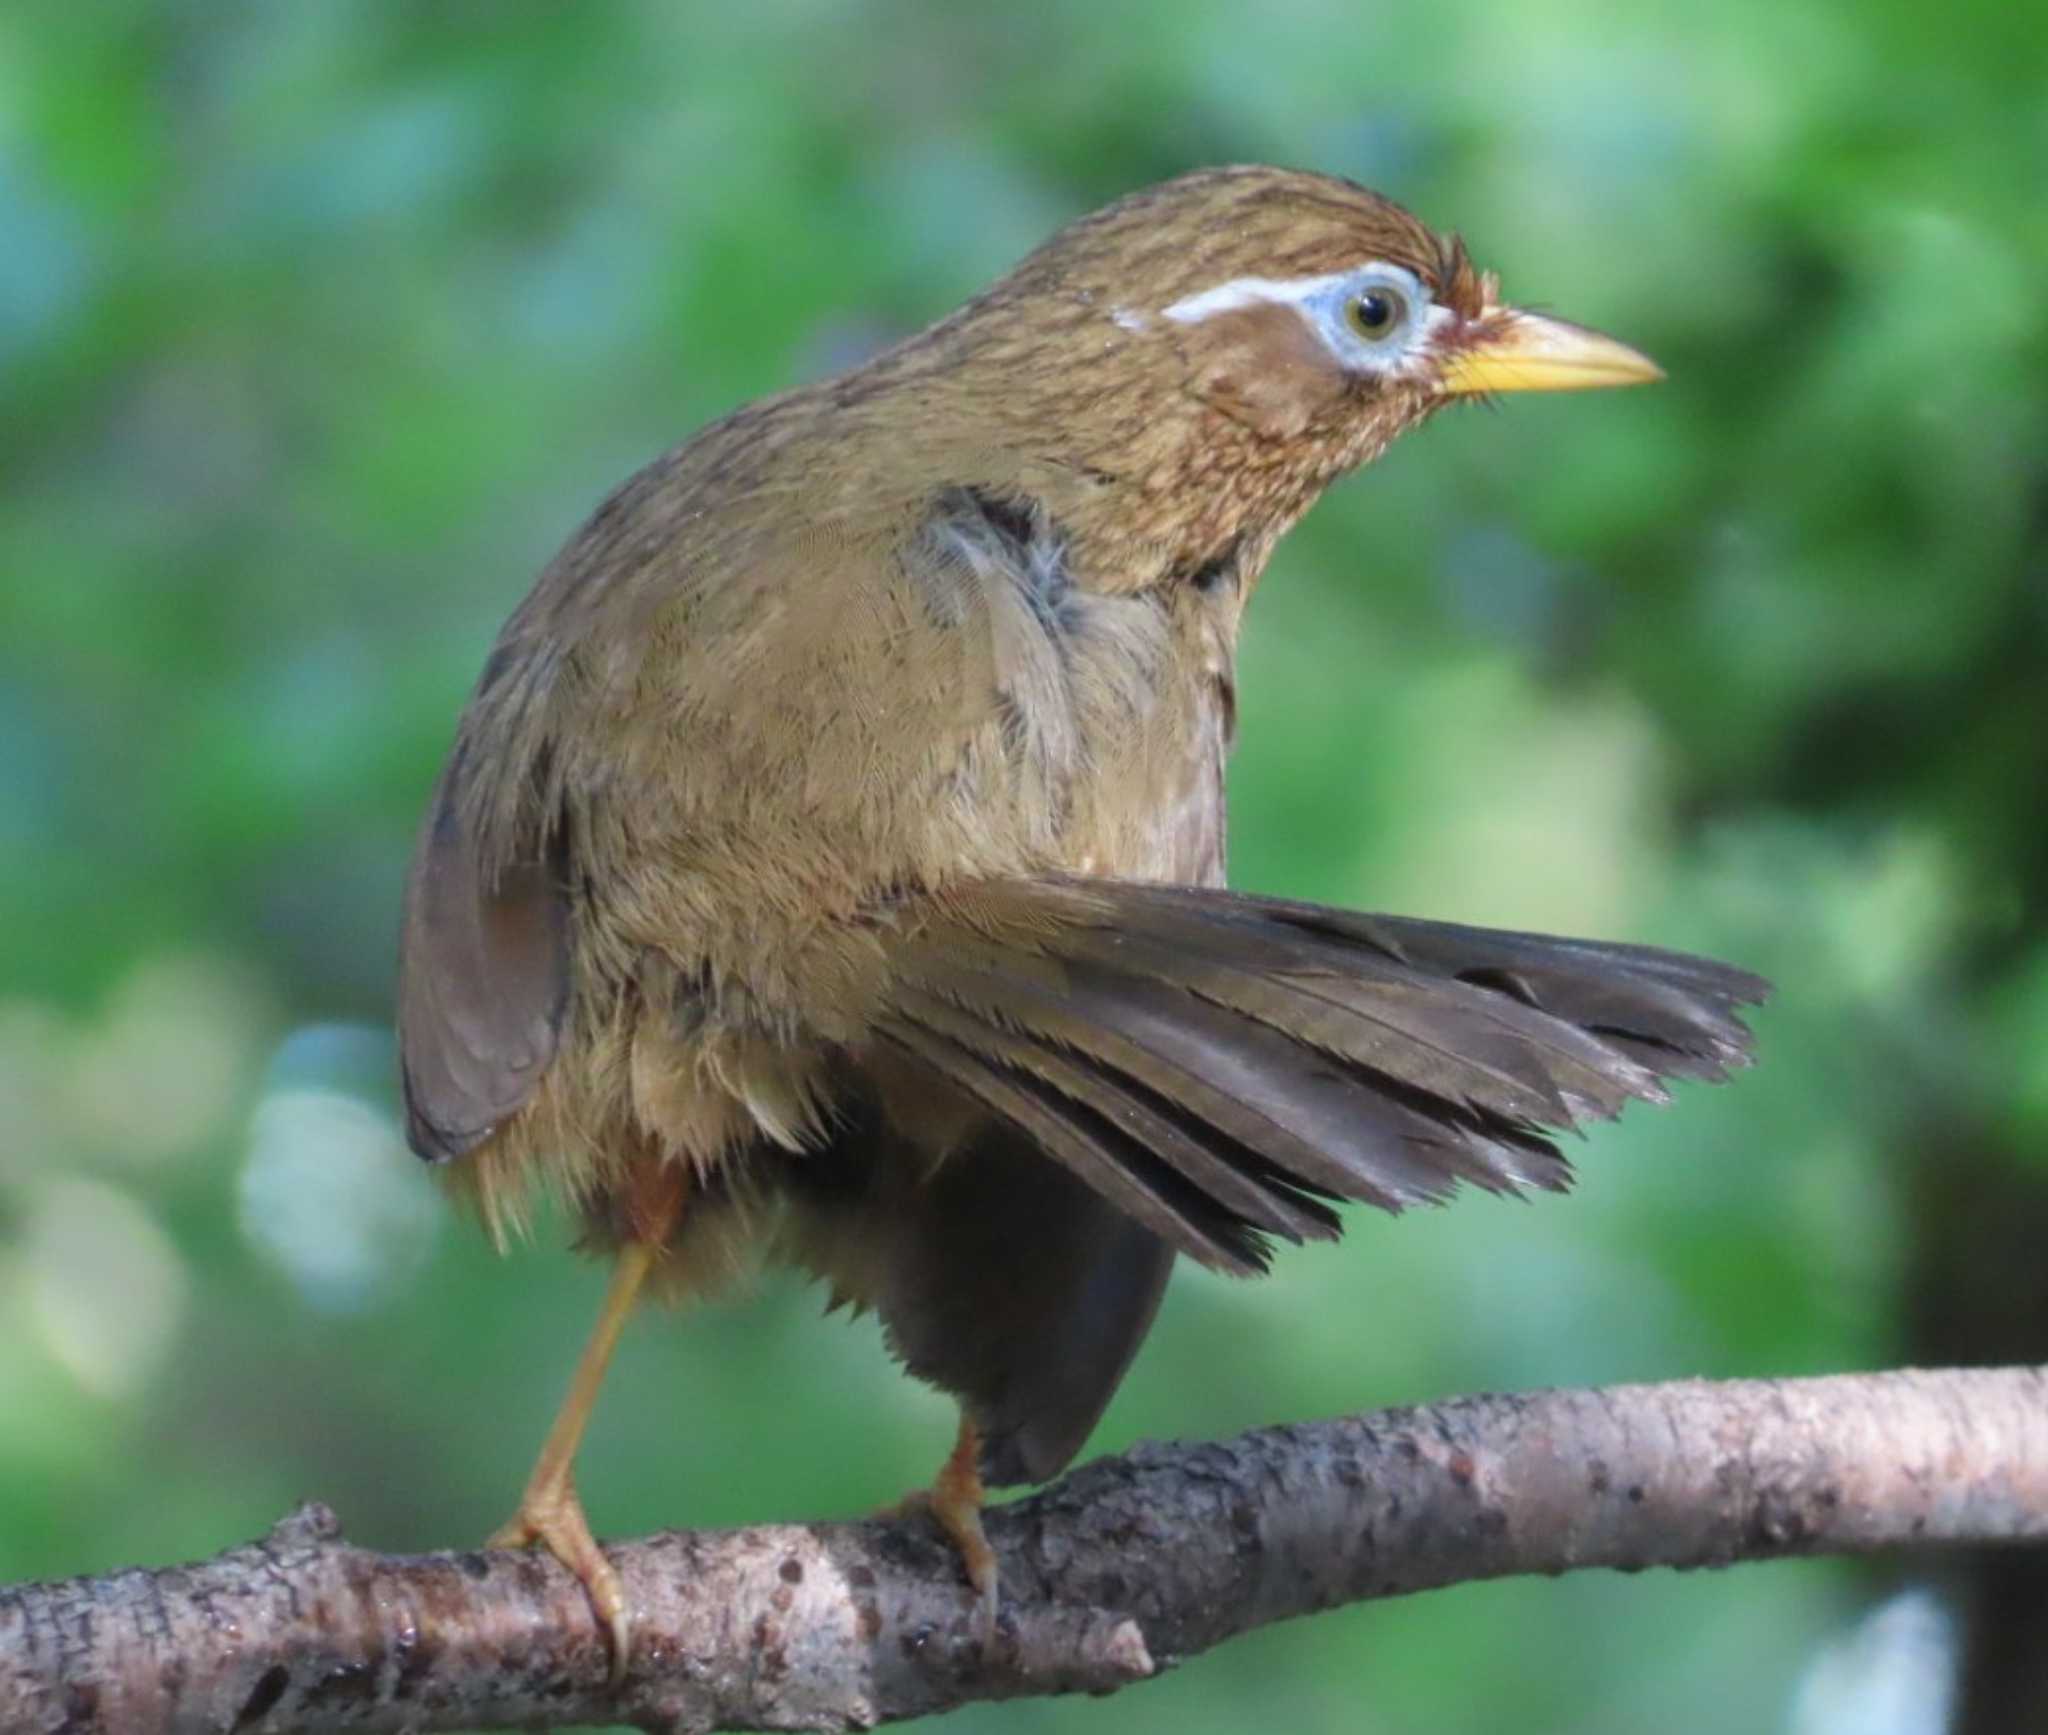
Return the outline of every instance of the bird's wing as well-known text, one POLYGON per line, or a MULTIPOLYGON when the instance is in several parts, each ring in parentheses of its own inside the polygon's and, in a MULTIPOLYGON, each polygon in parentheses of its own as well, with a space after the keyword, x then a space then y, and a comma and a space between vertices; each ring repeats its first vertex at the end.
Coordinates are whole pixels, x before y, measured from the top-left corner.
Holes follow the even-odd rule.
MULTIPOLYGON (((399 1034, 411 1142, 436 1161, 467 1153, 525 1104, 558 1048, 587 940, 612 961, 648 950, 736 974, 766 975, 825 906, 856 908, 930 875, 925 820, 980 786, 954 771, 973 739, 1001 736, 1003 688, 981 602, 988 576, 919 528, 923 511, 944 519, 946 500, 862 488, 818 511, 800 483, 817 481, 814 465, 760 457, 776 444, 761 432, 787 409, 772 403, 739 413, 629 478, 570 540, 505 627, 467 706, 415 850, 402 937, 399 1034)), ((1029 621, 1028 598, 998 594, 1029 621)), ((988 801, 1008 786, 990 776, 988 801)))
POLYGON ((1392 1210, 1446 1196, 1463 1180, 1494 1191, 1565 1187, 1570 1171, 1546 1132, 1612 1116, 1630 1099, 1663 1102, 1666 1077, 1717 1079, 1749 1059, 1750 1037, 1736 1010, 1766 993, 1761 979, 1709 961, 1659 950, 1348 913, 1215 890, 1140 883, 1047 879, 978 885, 899 942, 879 1039, 962 1090, 1161 1237, 1210 1266, 1241 1273, 1264 1267, 1269 1238, 1332 1238, 1339 1227, 1328 1201, 1355 1198, 1392 1210))
POLYGON ((477 822, 468 796, 470 755, 459 744, 434 792, 417 845, 406 894, 401 951, 398 1026, 409 1141, 422 1156, 438 1161, 465 1154, 522 1104, 553 1055, 567 994, 566 911, 558 837, 536 838, 532 848, 503 863, 487 862, 480 848, 477 822))
POLYGON ((467 704, 416 841, 405 897, 399 963, 398 1034, 409 1143, 426 1160, 446 1161, 471 1151, 527 1101, 556 1051, 569 1001, 571 928, 568 886, 575 843, 565 790, 578 774, 567 751, 616 675, 594 651, 606 634, 630 646, 631 622, 618 619, 633 580, 648 570, 664 542, 658 531, 678 453, 653 462, 612 493, 549 565, 502 630, 467 704))
POLYGON ((621 555, 621 545, 653 516, 673 454, 632 477, 578 530, 504 626, 467 704, 416 841, 406 894, 400 947, 398 1033, 409 1142, 420 1156, 436 1162, 463 1156, 525 1104, 556 1053, 569 1003, 574 825, 566 790, 579 776, 569 744, 590 734, 589 714, 618 677, 592 649, 605 634, 631 645, 630 623, 618 621, 624 582, 644 570, 658 538, 644 538, 637 564, 621 555))

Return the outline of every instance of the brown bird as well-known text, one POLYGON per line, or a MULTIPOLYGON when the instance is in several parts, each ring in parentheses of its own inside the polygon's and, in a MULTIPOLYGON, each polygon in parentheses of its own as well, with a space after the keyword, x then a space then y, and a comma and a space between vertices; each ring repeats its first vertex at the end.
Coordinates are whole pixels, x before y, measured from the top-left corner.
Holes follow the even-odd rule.
POLYGON ((961 1404, 959 1440, 928 1499, 992 1616, 997 1575, 978 1520, 984 1485, 1047 1480, 1078 1452, 1145 1335, 1176 1254, 1232 1274, 1262 1271, 1272 1241, 1335 1237, 1340 1199, 1396 1209, 1455 1189, 1561 1188, 1568 1169, 1545 1133, 1663 1095, 1664 1077, 1719 1077, 1748 1054, 1734 1007, 1763 993, 1756 977, 1671 952, 1362 915, 1225 891, 1224 765, 1238 718, 1233 663, 1242 613, 1277 541, 1329 483, 1459 396, 1628 384, 1660 377, 1647 358, 1595 332, 1507 307, 1461 246, 1381 197, 1338 179, 1253 166, 1193 174, 1128 197, 1067 227, 962 309, 849 373, 740 408, 631 477, 569 542, 507 624, 471 696, 421 832, 406 903, 399 1021, 411 1142, 454 1170, 501 1239, 542 1191, 563 1199, 615 1266, 602 1316, 502 1544, 545 1543, 587 1584, 623 1669, 632 1631, 619 1579, 590 1534, 572 1480, 573 1460, 618 1330, 643 1289, 698 1295, 762 1258, 794 1263, 881 1319, 894 1354, 961 1404))

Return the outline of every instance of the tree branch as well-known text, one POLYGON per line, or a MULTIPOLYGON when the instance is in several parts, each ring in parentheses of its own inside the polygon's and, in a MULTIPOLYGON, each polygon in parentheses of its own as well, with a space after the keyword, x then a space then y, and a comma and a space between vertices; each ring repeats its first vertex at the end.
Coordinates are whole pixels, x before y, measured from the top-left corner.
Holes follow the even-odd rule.
POLYGON ((638 1633, 629 1681, 612 1690, 605 1645, 578 1584, 546 1556, 479 1552, 387 1557, 347 1546, 325 1508, 304 1506, 264 1538, 202 1564, 0 1589, 0 1729, 90 1735, 446 1730, 626 1721, 654 1730, 865 1728, 982 1699, 1115 1689, 1262 1624, 1349 1602, 1486 1578, 1591 1567, 1716 1566, 1744 1560, 1911 1545, 2048 1541, 2048 1368, 2020 1368, 1618 1388, 1470 1398, 1308 1425, 1262 1429, 1219 1444, 1154 1446, 1090 1464, 1036 1497, 990 1512, 1005 1588, 1000 1632, 983 1643, 950 1550, 922 1523, 886 1521, 667 1534, 616 1546, 638 1633))

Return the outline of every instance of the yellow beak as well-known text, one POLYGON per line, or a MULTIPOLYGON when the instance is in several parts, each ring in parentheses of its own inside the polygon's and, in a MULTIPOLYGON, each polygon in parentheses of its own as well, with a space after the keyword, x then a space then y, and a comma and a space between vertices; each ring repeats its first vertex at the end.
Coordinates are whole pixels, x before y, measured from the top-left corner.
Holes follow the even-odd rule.
POLYGON ((1449 394, 1582 390, 1652 382, 1663 379, 1663 371, 1643 353, 1589 328, 1512 308, 1489 308, 1473 325, 1473 335, 1445 355, 1440 376, 1449 394))

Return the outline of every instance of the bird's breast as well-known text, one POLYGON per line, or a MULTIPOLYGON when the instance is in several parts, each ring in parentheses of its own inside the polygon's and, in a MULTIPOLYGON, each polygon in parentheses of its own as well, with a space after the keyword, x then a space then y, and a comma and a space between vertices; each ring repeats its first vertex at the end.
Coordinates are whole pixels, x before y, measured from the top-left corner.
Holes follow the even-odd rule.
MULTIPOLYGON (((1232 726, 1236 597, 1230 581, 1179 579, 1128 589, 1084 583, 1087 558, 1040 509, 964 491, 925 531, 904 569, 952 648, 962 721, 949 781, 952 811, 935 814, 940 827, 1003 840, 995 872, 1065 871, 1203 881, 1221 877, 1222 764, 1232 726)), ((934 839, 937 861, 965 860, 958 836, 934 839)))

